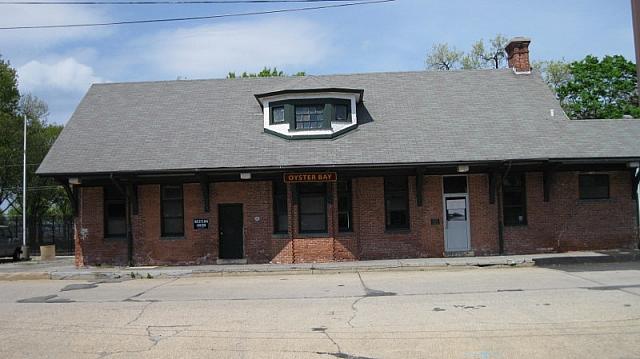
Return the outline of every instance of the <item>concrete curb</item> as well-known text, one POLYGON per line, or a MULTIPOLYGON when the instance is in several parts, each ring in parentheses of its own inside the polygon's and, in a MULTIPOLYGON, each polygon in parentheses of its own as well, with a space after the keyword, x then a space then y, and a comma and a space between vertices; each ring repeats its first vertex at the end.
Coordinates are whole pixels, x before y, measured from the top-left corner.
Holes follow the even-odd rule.
POLYGON ((29 280, 46 280, 51 279, 50 272, 13 272, 11 273, 0 273, 0 281, 8 281, 29 280))
POLYGON ((489 268, 525 267, 537 266, 546 267, 558 265, 640 261, 640 250, 618 250, 616 251, 590 252, 577 252, 561 254, 483 257, 410 259, 312 264, 298 264, 286 265, 278 264, 256 265, 240 265, 177 267, 86 268, 74 269, 70 267, 56 269, 52 268, 48 271, 0 272, 0 281, 33 280, 86 280, 90 281, 111 280, 187 278, 194 277, 225 277, 258 276, 313 275, 365 272, 404 271, 461 270, 489 268))
POLYGON ((226 277, 259 276, 306 275, 316 275, 363 272, 410 271, 457 270, 480 269, 487 267, 496 268, 505 267, 526 267, 534 265, 529 261, 494 263, 484 263, 475 261, 467 263, 442 263, 425 265, 412 264, 380 265, 368 266, 362 265, 334 267, 316 267, 312 266, 306 267, 280 268, 275 269, 267 267, 257 269, 253 268, 247 269, 233 267, 209 270, 187 269, 138 269, 134 268, 109 271, 102 270, 98 271, 87 270, 69 271, 0 273, 0 281, 25 280, 40 280, 44 279, 59 280, 102 280, 133 279, 162 279, 200 277, 226 277))

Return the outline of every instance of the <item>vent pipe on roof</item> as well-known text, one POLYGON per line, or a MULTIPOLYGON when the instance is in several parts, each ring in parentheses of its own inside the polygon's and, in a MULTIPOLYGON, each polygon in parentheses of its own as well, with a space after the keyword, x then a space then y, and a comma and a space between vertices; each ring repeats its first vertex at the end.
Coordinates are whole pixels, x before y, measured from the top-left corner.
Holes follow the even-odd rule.
POLYGON ((531 74, 531 68, 529 56, 529 45, 532 41, 528 38, 524 37, 516 37, 511 39, 505 48, 505 52, 507 53, 508 61, 508 66, 513 69, 516 74, 531 74))

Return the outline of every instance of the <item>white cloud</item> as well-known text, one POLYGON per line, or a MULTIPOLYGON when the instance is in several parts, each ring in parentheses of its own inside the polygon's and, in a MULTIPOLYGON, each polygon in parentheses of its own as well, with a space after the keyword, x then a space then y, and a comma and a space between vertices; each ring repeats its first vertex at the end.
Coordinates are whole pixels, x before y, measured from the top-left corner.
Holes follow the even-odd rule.
MULTIPOLYGON (((38 25, 48 25, 103 22, 109 19, 105 12, 96 7, 72 5, 42 5, 34 6, 12 5, 3 5, 0 14, 0 24, 4 27, 38 25)), ((50 48, 61 43, 79 39, 101 37, 112 32, 112 30, 105 28, 59 28, 57 29, 34 29, 4 30, 0 31, 0 47, 6 53, 21 55, 28 50, 28 52, 50 48)))
POLYGON ((22 93, 31 93, 48 103, 50 114, 49 119, 58 123, 66 122, 84 94, 92 83, 105 82, 103 78, 97 75, 92 67, 82 63, 70 56, 59 60, 44 62, 33 60, 17 68, 19 88, 22 93))
POLYGON ((92 67, 78 62, 73 58, 66 58, 54 63, 45 63, 35 60, 29 62, 17 68, 19 83, 21 91, 34 91, 51 89, 69 92, 84 92, 92 83, 103 82, 105 80, 96 75, 92 67))
POLYGON ((276 66, 280 69, 291 71, 322 63, 329 56, 331 47, 326 29, 312 22, 285 18, 264 21, 242 22, 208 25, 164 31, 145 37, 130 44, 129 53, 134 53, 137 57, 132 61, 144 67, 151 66, 163 77, 185 76, 191 78, 224 76, 230 71, 256 71, 265 66, 276 66))

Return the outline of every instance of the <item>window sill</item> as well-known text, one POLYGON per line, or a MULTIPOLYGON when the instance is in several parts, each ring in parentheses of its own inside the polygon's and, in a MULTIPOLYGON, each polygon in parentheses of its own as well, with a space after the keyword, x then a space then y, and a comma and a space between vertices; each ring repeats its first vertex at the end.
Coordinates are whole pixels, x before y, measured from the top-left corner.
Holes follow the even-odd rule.
POLYGON ((612 198, 610 197, 608 198, 585 198, 587 199, 580 198, 579 197, 578 202, 583 203, 596 203, 611 202, 612 200, 612 198))
POLYGON ((299 234, 293 238, 297 239, 314 238, 331 238, 328 232, 320 232, 318 233, 297 233, 299 234))
POLYGON ((126 236, 105 236, 103 239, 103 240, 108 241, 123 241, 127 240, 126 236))
POLYGON ((411 230, 408 228, 404 229, 385 229, 385 233, 388 234, 407 234, 411 233, 411 230))
POLYGON ((524 223, 522 224, 504 224, 504 227, 507 228, 523 228, 528 227, 528 223, 524 223))
POLYGON ((289 239, 289 234, 287 233, 273 233, 272 235, 272 239, 289 239))
POLYGON ((172 241, 173 240, 183 240, 187 239, 183 236, 171 236, 165 235, 160 237, 160 240, 172 241))
POLYGON ((322 128, 317 128, 299 129, 289 129, 288 132, 298 133, 302 133, 312 131, 319 131, 328 130, 332 130, 332 127, 320 127, 322 128))

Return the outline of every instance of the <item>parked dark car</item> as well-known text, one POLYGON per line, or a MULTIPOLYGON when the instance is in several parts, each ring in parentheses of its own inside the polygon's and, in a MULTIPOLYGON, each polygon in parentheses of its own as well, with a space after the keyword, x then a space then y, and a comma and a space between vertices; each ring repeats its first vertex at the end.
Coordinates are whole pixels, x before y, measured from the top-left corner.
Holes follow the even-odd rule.
POLYGON ((16 261, 20 259, 21 249, 21 243, 18 238, 13 236, 10 231, 8 226, 0 225, 0 257, 11 257, 16 261))

